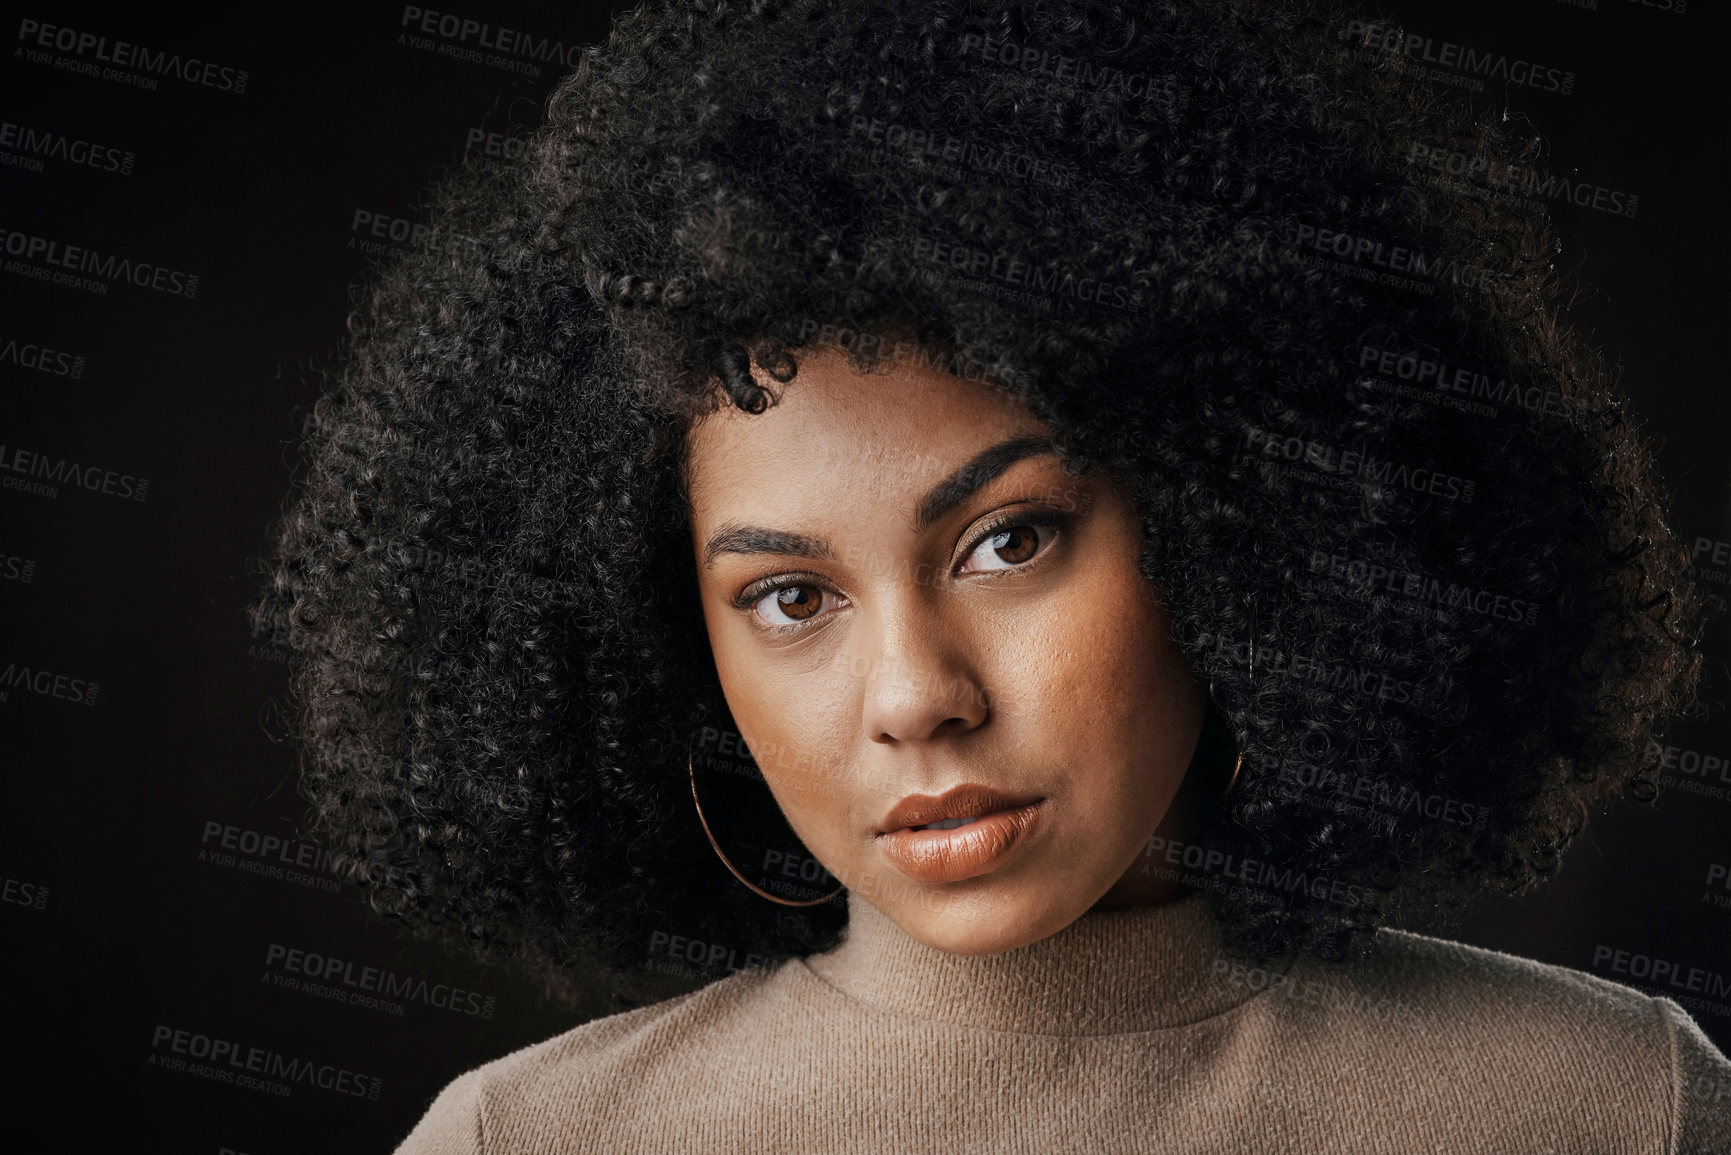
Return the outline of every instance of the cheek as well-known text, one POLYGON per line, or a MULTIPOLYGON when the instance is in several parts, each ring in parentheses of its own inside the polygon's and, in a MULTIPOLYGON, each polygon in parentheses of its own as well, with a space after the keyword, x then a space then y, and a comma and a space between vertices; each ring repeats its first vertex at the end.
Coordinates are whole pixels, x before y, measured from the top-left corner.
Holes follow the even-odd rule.
POLYGON ((1064 596, 1062 611, 1041 614, 1013 631, 1001 670, 1006 678, 1003 704, 1021 742, 1034 744, 1070 775, 1084 774, 1100 782, 1128 777, 1143 783, 1149 771, 1165 772, 1178 756, 1167 747, 1182 747, 1188 731, 1198 725, 1200 716, 1187 664, 1168 632, 1168 622, 1150 584, 1132 569, 1102 566, 1064 596))
POLYGON ((722 688, 735 723, 776 798, 792 821, 823 799, 833 797, 837 773, 846 761, 838 725, 845 717, 845 671, 814 655, 812 662, 753 662, 749 643, 731 651, 724 640, 716 648, 716 662, 722 688))
POLYGON ((1049 722, 1077 736, 1110 734, 1146 716, 1165 696, 1159 683, 1158 636, 1147 621, 1125 614, 1093 616, 1078 615, 1065 623, 1050 640, 1042 659, 1029 663, 1027 668, 1041 673, 1028 690, 1042 699, 1049 722))

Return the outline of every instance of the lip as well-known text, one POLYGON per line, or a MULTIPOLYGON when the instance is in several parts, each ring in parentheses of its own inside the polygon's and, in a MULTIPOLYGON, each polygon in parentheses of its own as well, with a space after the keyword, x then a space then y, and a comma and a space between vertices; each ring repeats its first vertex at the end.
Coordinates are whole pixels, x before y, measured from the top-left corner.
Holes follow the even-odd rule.
POLYGON ((968 782, 937 796, 911 795, 899 802, 886 818, 876 837, 889 861, 911 879, 924 884, 939 884, 972 878, 997 868, 1026 837, 1043 812, 1044 797, 1016 794, 968 782), (972 818, 966 826, 943 830, 916 830, 911 828, 950 818, 972 818))

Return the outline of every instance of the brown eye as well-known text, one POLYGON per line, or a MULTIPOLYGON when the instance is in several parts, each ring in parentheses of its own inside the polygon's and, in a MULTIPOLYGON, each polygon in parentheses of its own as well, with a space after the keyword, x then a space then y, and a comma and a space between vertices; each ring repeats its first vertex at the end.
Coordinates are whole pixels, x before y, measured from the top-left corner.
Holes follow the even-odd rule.
POLYGON ((791 585, 772 591, 757 601, 755 608, 759 617, 772 626, 784 625, 807 620, 817 615, 823 607, 827 595, 825 591, 815 586, 803 585, 791 585))
POLYGON ((993 536, 989 543, 999 559, 1009 564, 1020 564, 1030 559, 1037 550, 1039 542, 1037 533, 1030 527, 1012 527, 1011 529, 993 536))
POLYGON ((1024 564, 1034 558, 1055 532, 1050 526, 1016 525, 1008 527, 985 538, 975 549, 964 566, 964 571, 1001 570, 1024 564))

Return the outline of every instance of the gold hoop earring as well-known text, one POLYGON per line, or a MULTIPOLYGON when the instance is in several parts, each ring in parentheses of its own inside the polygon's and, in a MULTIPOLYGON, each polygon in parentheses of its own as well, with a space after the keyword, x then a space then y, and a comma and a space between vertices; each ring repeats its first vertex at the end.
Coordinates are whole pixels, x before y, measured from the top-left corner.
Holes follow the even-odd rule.
POLYGON ((1231 792, 1242 765, 1243 757, 1241 749, 1236 758, 1233 770, 1228 782, 1220 794, 1220 798, 1224 798, 1231 792))
POLYGON ((695 780, 694 759, 694 750, 688 753, 688 769, 694 806, 709 842, 717 855, 738 881, 754 893, 775 903, 796 907, 814 906, 829 901, 846 889, 845 884, 840 885, 829 894, 816 899, 799 901, 785 899, 768 892, 752 883, 729 861, 711 830, 701 809, 695 780))
MULTIPOLYGON (((1243 751, 1241 745, 1237 752, 1233 770, 1225 787, 1218 797, 1223 800, 1232 790, 1242 767, 1243 757, 1243 751)), ((1250 649, 1249 668, 1247 674, 1247 682, 1253 682, 1256 653, 1254 633, 1250 642, 1250 649)), ((1211 681, 1209 689, 1209 694, 1211 701, 1213 697, 1213 687, 1211 681)))
MULTIPOLYGON (((1242 748, 1238 748, 1233 768, 1225 787, 1219 793, 1217 799, 1224 799, 1231 791, 1241 770, 1243 759, 1242 748)), ((1223 729, 1227 724, 1214 698, 1213 684, 1211 679, 1207 693, 1208 704, 1207 708, 1218 720, 1215 724, 1223 729)))

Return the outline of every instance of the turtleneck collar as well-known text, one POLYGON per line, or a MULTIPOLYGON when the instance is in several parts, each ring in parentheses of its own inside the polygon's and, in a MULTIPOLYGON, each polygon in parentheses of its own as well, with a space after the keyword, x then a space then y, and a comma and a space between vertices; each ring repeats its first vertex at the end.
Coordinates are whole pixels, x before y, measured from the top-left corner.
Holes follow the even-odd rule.
POLYGON ((847 895, 849 922, 840 945, 802 961, 820 980, 847 995, 882 1009, 960 1025, 1012 1032, 1059 1035, 1104 1035, 1175 1027, 1209 1018, 1244 1002, 1269 985, 1267 976, 1250 976, 1223 958, 1220 932, 1200 891, 1156 906, 1087 912, 1052 936, 1006 951, 985 955, 957 955, 922 944, 851 890, 847 895))

